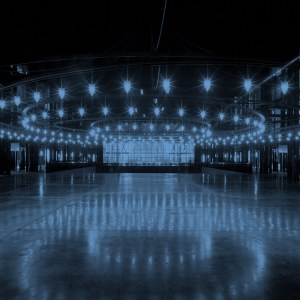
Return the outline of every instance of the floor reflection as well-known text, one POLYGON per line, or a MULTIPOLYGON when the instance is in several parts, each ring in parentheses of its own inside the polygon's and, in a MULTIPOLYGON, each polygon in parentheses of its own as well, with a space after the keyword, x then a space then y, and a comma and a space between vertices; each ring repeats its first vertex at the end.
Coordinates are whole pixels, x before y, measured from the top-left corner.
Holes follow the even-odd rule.
POLYGON ((141 299, 145 297, 159 299, 280 299, 288 287, 291 300, 300 293, 298 285, 300 260, 299 247, 299 206, 297 202, 297 187, 288 191, 278 189, 274 191, 272 182, 263 185, 256 177, 247 181, 245 177, 192 175, 152 174, 92 175, 74 174, 67 176, 40 178, 29 188, 35 196, 26 200, 25 205, 0 211, 2 228, 11 224, 19 224, 21 230, 17 230, 1 239, 0 248, 0 299, 61 299, 141 299), (67 198, 59 198, 64 190, 71 191, 67 198), (281 197, 284 192, 287 196, 284 202, 281 197), (81 189, 86 183, 88 188, 81 189), (51 188, 55 186, 55 193, 51 188))

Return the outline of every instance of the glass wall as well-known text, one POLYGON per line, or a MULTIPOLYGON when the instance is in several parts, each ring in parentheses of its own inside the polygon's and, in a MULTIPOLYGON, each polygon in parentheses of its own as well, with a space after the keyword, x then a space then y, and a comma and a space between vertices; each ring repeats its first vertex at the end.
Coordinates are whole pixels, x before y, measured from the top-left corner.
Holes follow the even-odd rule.
POLYGON ((121 143, 119 142, 114 142, 104 143, 104 163, 118 163, 122 165, 173 165, 194 163, 194 144, 190 143, 183 144, 179 142, 177 143, 166 140, 152 140, 142 139, 140 140, 129 140, 121 143))

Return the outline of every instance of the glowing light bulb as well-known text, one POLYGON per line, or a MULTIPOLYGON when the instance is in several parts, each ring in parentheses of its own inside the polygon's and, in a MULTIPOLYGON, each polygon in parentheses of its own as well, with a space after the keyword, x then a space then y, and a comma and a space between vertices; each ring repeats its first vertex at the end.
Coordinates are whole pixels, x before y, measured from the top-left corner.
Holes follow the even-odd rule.
POLYGON ((239 120, 239 116, 238 115, 234 115, 233 119, 236 124, 239 120))
POLYGON ((42 117, 43 119, 47 119, 48 117, 48 112, 47 111, 43 111, 42 113, 42 117))
POLYGON ((131 106, 129 107, 128 108, 128 112, 131 117, 134 113, 135 111, 135 108, 132 106, 131 106))
POLYGON ((61 87, 61 88, 58 89, 58 93, 61 100, 63 100, 63 99, 65 96, 65 89, 61 87))
POLYGON ((91 96, 93 96, 94 95, 96 91, 96 87, 95 84, 91 83, 90 85, 89 83, 88 90, 91 96))
POLYGON ((289 86, 288 82, 284 81, 286 82, 281 82, 281 85, 280 85, 282 93, 285 94, 287 93, 289 86))
POLYGON ((35 122, 37 117, 35 116, 37 115, 33 114, 31 115, 31 119, 34 123, 35 122))
POLYGON ((127 94, 131 89, 132 85, 130 81, 126 80, 125 80, 123 84, 124 89, 127 94))
POLYGON ((82 107, 81 106, 78 110, 78 112, 81 118, 85 113, 85 109, 82 107))
POLYGON ((178 115, 181 117, 183 117, 185 113, 184 109, 182 107, 178 109, 178 115))
POLYGON ((64 115, 64 110, 63 109, 59 109, 58 112, 59 117, 62 118, 64 115))
POLYGON ((154 113, 156 117, 158 117, 160 113, 160 111, 159 107, 155 107, 154 109, 154 113))
POLYGON ((207 78, 205 78, 203 83, 204 87, 207 92, 210 90, 211 84, 211 79, 207 78))
POLYGON ((21 102, 21 98, 19 96, 15 96, 14 99, 14 103, 17 105, 15 106, 19 106, 21 102))
POLYGON ((0 108, 3 109, 4 109, 6 105, 6 101, 3 99, 1 99, 0 102, 0 108))
POLYGON ((203 111, 200 111, 200 116, 203 120, 205 118, 207 114, 205 110, 201 110, 203 111))
POLYGON ((169 94, 171 86, 170 79, 164 79, 163 82, 163 87, 166 93, 169 94))
POLYGON ((39 91, 35 91, 33 94, 33 97, 36 103, 37 102, 38 103, 40 101, 41 95, 39 91))
POLYGON ((103 106, 105 107, 102 107, 102 112, 104 116, 107 116, 109 113, 109 108, 107 106, 103 106))
POLYGON ((222 112, 220 112, 218 116, 219 120, 222 121, 224 120, 225 116, 226 115, 222 112))
POLYGON ((251 79, 245 79, 244 83, 244 87, 247 92, 249 92, 251 88, 252 84, 252 83, 251 79))

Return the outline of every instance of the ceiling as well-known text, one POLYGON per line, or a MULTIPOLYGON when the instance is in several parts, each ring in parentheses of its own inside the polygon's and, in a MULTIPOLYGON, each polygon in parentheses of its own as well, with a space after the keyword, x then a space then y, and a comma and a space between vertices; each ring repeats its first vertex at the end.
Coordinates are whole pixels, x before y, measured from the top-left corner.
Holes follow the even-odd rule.
POLYGON ((76 57, 83 55, 98 55, 139 54, 195 55, 206 55, 214 57, 253 59, 286 62, 299 54, 299 30, 300 26, 299 13, 296 1, 272 1, 268 0, 252 1, 246 4, 242 1, 207 1, 200 4, 196 1, 188 0, 183 2, 170 0, 158 1, 119 1, 107 0, 98 2, 70 3, 64 1, 59 3, 47 2, 34 3, 26 1, 16 4, 8 1, 1 4, 1 9, 9 17, 0 19, 1 30, 1 52, 0 65, 33 61, 48 58, 76 57))
POLYGON ((198 4, 194 1, 175 2, 170 1, 102 1, 98 4, 90 3, 69 5, 64 2, 57 5, 51 2, 32 4, 25 2, 15 5, 6 4, 2 7, 9 17, 9 22, 1 18, 2 33, 1 41, 4 46, 1 50, 0 69, 1 97, 7 100, 7 107, 2 112, 7 124, 19 125, 27 118, 32 123, 32 116, 36 114, 35 130, 40 129, 69 134, 84 133, 100 129, 110 135, 110 130, 133 136, 135 132, 153 134, 149 126, 155 123, 157 136, 166 135, 166 126, 170 125, 176 138, 184 131, 197 135, 197 131, 212 129, 218 133, 249 129, 244 119, 251 118, 251 125, 255 121, 262 123, 262 117, 256 111, 244 110, 239 112, 240 122, 232 122, 237 111, 236 100, 248 97, 243 85, 245 79, 251 78, 253 85, 258 84, 277 67, 281 67, 299 54, 299 21, 298 12, 292 0, 275 4, 271 1, 250 2, 247 8, 238 1, 218 2, 214 1, 198 4), (18 93, 17 86, 21 83, 27 83, 27 89, 17 107, 13 99, 18 93), (123 88, 124 80, 130 80, 133 88, 127 94, 123 88), (170 79, 171 87, 167 94, 163 87, 165 77, 170 79), (203 83, 204 78, 211 78, 211 88, 206 92, 203 83), (93 82, 96 86, 95 94, 91 96, 88 91, 88 85, 93 82), (57 93, 59 87, 64 87, 66 94, 62 101, 57 93), (41 92, 41 99, 37 102, 33 97, 34 90, 41 92), (223 111, 226 117, 221 123, 217 116, 223 111), (65 110, 62 118, 58 113, 59 109, 65 110), (179 109, 184 109, 184 116, 179 116, 179 109), (115 128, 118 124, 122 124, 122 131, 115 128), (46 110, 49 115, 45 118, 41 115, 46 110), (102 113, 105 106, 109 110, 107 114, 102 113), (84 108, 84 113, 80 115, 79 108, 84 108), (136 122, 139 130, 132 128, 136 122), (159 115, 155 115, 155 109, 159 109, 159 115), (205 111, 205 118, 201 116, 201 111, 205 111), (128 113, 131 106, 133 114, 128 113))

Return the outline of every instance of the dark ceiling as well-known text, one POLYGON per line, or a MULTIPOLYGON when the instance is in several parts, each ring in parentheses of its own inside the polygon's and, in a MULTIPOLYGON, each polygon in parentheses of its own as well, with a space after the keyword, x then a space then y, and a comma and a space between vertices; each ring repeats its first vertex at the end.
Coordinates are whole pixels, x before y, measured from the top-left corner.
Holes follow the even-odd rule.
POLYGON ((33 4, 25 1, 1 4, 2 15, 1 19, 1 58, 0 65, 25 62, 43 59, 47 57, 76 57, 82 55, 92 55, 103 54, 116 55, 120 53, 131 53, 198 55, 252 59, 286 62, 299 54, 299 37, 300 19, 296 1, 280 1, 262 0, 258 2, 252 1, 177 1, 171 0, 163 1, 108 1, 90 1, 68 3, 61 1, 57 3, 50 1, 43 1, 33 4), (159 41, 163 13, 165 2, 166 6, 164 22, 159 41))

